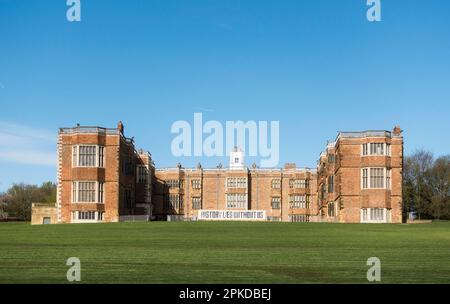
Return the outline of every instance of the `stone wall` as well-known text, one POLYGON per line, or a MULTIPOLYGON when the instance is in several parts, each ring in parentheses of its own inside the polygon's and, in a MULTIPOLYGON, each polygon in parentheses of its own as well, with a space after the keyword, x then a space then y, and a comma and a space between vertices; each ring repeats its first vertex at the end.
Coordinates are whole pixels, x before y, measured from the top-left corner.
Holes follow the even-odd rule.
POLYGON ((56 204, 52 205, 53 204, 47 204, 33 203, 32 205, 31 222, 32 225, 51 224, 56 224, 57 222, 57 211, 56 204))

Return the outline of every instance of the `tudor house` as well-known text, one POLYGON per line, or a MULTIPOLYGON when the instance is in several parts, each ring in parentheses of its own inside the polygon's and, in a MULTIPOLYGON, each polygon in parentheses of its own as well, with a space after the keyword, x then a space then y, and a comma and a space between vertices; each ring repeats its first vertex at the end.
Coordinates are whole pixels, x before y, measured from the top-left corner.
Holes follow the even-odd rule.
POLYGON ((140 150, 136 151, 133 139, 125 137, 123 124, 119 122, 118 127, 113 129, 77 126, 73 128, 60 128, 58 140, 57 207, 57 222, 62 223, 108 222, 116 222, 138 214, 151 219, 151 201, 152 179, 154 168, 150 153, 140 150))
POLYGON ((150 153, 135 148, 134 140, 124 136, 124 125, 119 121, 117 128, 86 127, 78 125, 72 128, 60 128, 58 138, 57 202, 52 212, 46 205, 45 213, 37 203, 33 208, 32 224, 53 223, 86 223, 143 220, 231 220, 302 222, 374 223, 400 223, 402 219, 401 209, 402 191, 403 140, 401 128, 397 127, 390 131, 339 132, 335 141, 329 142, 320 156, 316 168, 299 168, 294 164, 287 164, 282 168, 259 168, 255 165, 247 167, 244 160, 244 152, 236 147, 230 154, 230 161, 228 167, 204 168, 199 164, 196 168, 183 168, 181 164, 171 168, 156 168, 150 153))

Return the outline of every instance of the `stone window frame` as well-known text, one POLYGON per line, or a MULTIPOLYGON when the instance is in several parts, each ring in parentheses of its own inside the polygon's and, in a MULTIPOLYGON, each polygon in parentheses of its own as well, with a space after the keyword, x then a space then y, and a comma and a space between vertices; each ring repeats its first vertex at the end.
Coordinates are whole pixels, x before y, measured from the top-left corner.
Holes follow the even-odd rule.
POLYGON ((77 144, 71 146, 72 158, 72 168, 106 168, 105 164, 106 160, 105 153, 105 146, 100 145, 86 144, 77 144), (95 164, 93 165, 80 165, 80 147, 95 147, 95 153, 94 158, 95 164))
POLYGON ((77 180, 71 182, 71 203, 76 204, 104 204, 105 198, 105 182, 100 181, 84 180, 77 180), (79 194, 80 196, 79 190, 80 192, 79 185, 81 183, 91 183, 95 184, 93 192, 94 201, 79 201, 79 194))
POLYGON ((385 167, 363 167, 360 172, 361 182, 360 180, 362 190, 373 190, 378 189, 378 190, 382 189, 389 190, 392 188, 392 169, 385 167), (374 185, 377 181, 373 181, 372 178, 377 178, 379 183, 381 181, 383 185, 381 188, 376 185, 374 185), (378 175, 375 176, 375 173, 379 172, 380 169, 382 169, 383 174, 382 176, 378 175), (374 169, 379 170, 372 173, 374 169))
POLYGON ((365 143, 361 144, 361 155, 362 157, 375 156, 391 156, 391 144, 389 143, 371 142, 367 142, 369 143, 365 143), (382 145, 381 147, 382 153, 378 153, 374 152, 378 149, 374 148, 372 148, 376 145, 382 145))

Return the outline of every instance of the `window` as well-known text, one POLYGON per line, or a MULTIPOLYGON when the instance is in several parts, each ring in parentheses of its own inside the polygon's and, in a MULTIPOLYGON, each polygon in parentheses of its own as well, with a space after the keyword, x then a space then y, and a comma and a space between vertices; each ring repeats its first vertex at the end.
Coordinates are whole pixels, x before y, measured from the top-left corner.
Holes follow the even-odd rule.
POLYGON ((362 154, 363 156, 367 156, 368 154, 368 144, 366 143, 362 145, 362 154))
POLYGON ((384 209, 380 208, 370 208, 370 220, 377 221, 382 221, 384 218, 384 209))
POLYGON ((377 223, 386 223, 391 222, 391 209, 383 208, 364 208, 362 209, 361 210, 361 222, 364 223, 368 223, 372 222, 377 223))
POLYGON ((73 182, 72 185, 72 202, 77 202, 77 182, 73 182))
POLYGON ((76 181, 72 183, 72 203, 104 203, 104 182, 88 181, 76 181))
POLYGON ((362 144, 362 155, 365 156, 373 155, 374 156, 383 156, 381 155, 390 156, 391 154, 391 145, 386 143, 364 143, 366 144, 362 144))
POLYGON ((333 164, 331 163, 335 163, 335 155, 333 154, 328 154, 327 159, 328 157, 328 163, 333 164))
POLYGON ((121 167, 122 165, 122 173, 123 173, 128 176, 135 175, 135 170, 136 162, 134 157, 124 155, 122 158, 121 167))
POLYGON ((243 194, 242 194, 230 193, 232 194, 227 194, 226 200, 227 202, 227 208, 230 209, 247 209, 247 195, 243 194))
POLYGON ((289 221, 292 222, 309 222, 309 215, 289 215, 289 221))
POLYGON ((382 143, 371 143, 370 146, 370 154, 373 155, 384 155, 384 144, 382 143))
POLYGON ((74 182, 74 186, 76 187, 76 193, 75 191, 76 197, 76 202, 94 202, 96 201, 95 190, 95 186, 96 182, 74 182))
POLYGON ((319 195, 321 200, 325 199, 326 195, 326 188, 324 183, 322 183, 320 187, 320 190, 319 195))
POLYGON ((165 208, 166 210, 175 209, 182 209, 183 207, 183 201, 182 196, 181 196, 177 194, 168 194, 170 195, 166 196, 165 204, 165 208))
POLYGON ((391 174, 390 169, 382 168, 362 168, 362 179, 361 183, 362 189, 389 189, 391 186, 391 180, 390 176, 391 174))
POLYGON ((131 209, 134 207, 134 196, 132 190, 128 188, 123 188, 122 194, 123 192, 123 197, 126 208, 131 209))
POLYGON ((104 167, 104 146, 88 145, 76 145, 72 147, 72 167, 104 167))
POLYGON ((98 149, 99 153, 98 154, 98 167, 104 167, 104 148, 103 146, 99 146, 98 149))
POLYGON ((271 200, 271 208, 274 209, 280 209, 281 207, 281 198, 279 197, 272 197, 271 200))
POLYGON ((104 201, 104 184, 105 183, 101 182, 99 183, 98 184, 98 203, 103 203, 104 201))
POLYGON ((235 158, 235 161, 234 159, 235 164, 238 164, 239 162, 239 158, 235 158))
POLYGON ((289 208, 292 209, 305 209, 309 208, 309 195, 290 195, 289 198, 289 208))
POLYGON ((334 176, 329 176, 328 179, 328 193, 334 193, 334 176))
POLYGON ((236 179, 232 178, 228 178, 227 181, 227 188, 236 188, 236 179))
POLYGON ((169 189, 179 189, 183 188, 183 181, 181 180, 166 180, 165 183, 169 189))
POLYGON ((391 169, 386 169, 386 187, 387 189, 391 189, 391 169))
POLYGON ((73 211, 72 214, 72 220, 76 222, 79 221, 84 221, 82 222, 89 221, 103 221, 104 216, 104 212, 90 211, 73 211))
POLYGON ((192 208, 196 210, 202 209, 202 205, 201 198, 199 197, 193 197, 192 200, 192 208))
POLYGON ((83 167, 93 167, 95 166, 96 156, 96 146, 79 146, 79 151, 78 166, 83 167))
POLYGON ((239 178, 238 181, 238 188, 247 188, 247 179, 245 178, 239 178))
POLYGON ((364 189, 368 189, 368 171, 369 169, 365 168, 367 169, 362 169, 362 188, 364 189))
POLYGON ((275 189, 280 189, 281 187, 281 180, 279 179, 273 179, 272 182, 272 188, 275 189))
POLYGON ((361 222, 367 222, 369 220, 368 215, 368 209, 361 209, 361 222))
POLYGON ((95 212, 93 211, 78 211, 78 220, 95 220, 95 212))
POLYGON ((247 178, 227 178, 227 188, 247 188, 247 178))
POLYGON ((289 182, 290 188, 297 188, 295 189, 303 188, 301 189, 309 188, 309 180, 303 179, 291 179, 289 182))
POLYGON ((267 216, 267 221, 272 222, 281 222, 281 217, 275 216, 267 216))
POLYGON ((385 188, 384 187, 384 168, 370 168, 370 188, 375 189, 385 188))
POLYGON ((78 164, 78 146, 72 146, 72 167, 76 167, 78 164))
POLYGON ((194 189, 201 189, 201 180, 199 179, 195 179, 191 181, 192 187, 194 189))
POLYGON ((329 202, 327 207, 328 211, 328 217, 334 217, 336 216, 335 203, 333 202, 329 202))
POLYGON ((182 197, 179 195, 170 195, 169 201, 170 199, 170 204, 172 205, 174 209, 182 209, 182 197))
POLYGON ((145 185, 148 181, 148 176, 149 174, 147 166, 143 165, 139 165, 137 168, 137 183, 145 183, 145 185))

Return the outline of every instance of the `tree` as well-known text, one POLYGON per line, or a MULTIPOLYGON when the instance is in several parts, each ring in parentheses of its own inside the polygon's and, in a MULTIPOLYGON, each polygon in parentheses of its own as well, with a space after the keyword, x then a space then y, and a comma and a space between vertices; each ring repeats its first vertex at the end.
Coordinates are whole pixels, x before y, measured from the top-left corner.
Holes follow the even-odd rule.
POLYGON ((52 203, 56 202, 56 184, 49 182, 45 182, 40 187, 36 185, 15 184, 4 193, 0 198, 0 204, 3 203, 5 212, 11 217, 17 218, 23 220, 31 220, 31 206, 33 202, 52 203))
POLYGON ((449 156, 439 157, 435 162, 430 172, 429 176, 430 186, 432 190, 432 195, 431 199, 430 212, 433 217, 437 219, 450 219, 450 154, 449 156))
POLYGON ((407 201, 409 211, 417 212, 419 219, 423 217, 428 217, 430 213, 429 209, 432 195, 430 186, 429 185, 430 171, 433 165, 434 159, 432 153, 423 150, 419 150, 405 160, 404 177, 404 194, 407 201))
POLYGON ((433 156, 430 152, 420 150, 405 159, 404 168, 403 198, 404 212, 416 212, 419 218, 450 219, 450 156, 444 156, 435 160, 433 156))
POLYGON ((409 212, 414 212, 415 190, 415 180, 413 170, 414 165, 411 157, 407 157, 404 162, 403 185, 403 211, 406 216, 409 212))
POLYGON ((4 194, 0 194, 0 220, 5 219, 3 218, 7 218, 8 215, 5 210, 6 205, 3 201, 2 203, 2 198, 4 194))

